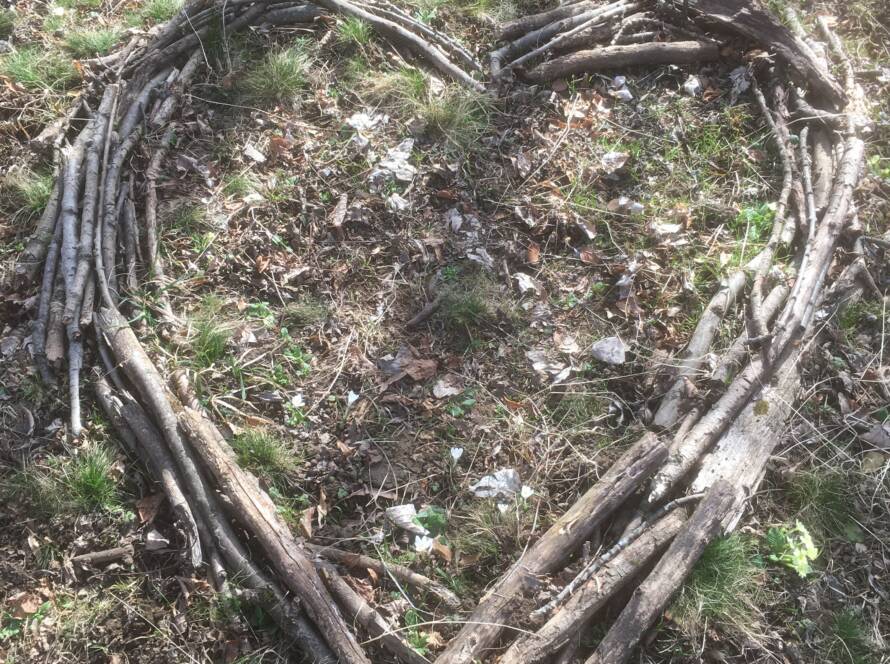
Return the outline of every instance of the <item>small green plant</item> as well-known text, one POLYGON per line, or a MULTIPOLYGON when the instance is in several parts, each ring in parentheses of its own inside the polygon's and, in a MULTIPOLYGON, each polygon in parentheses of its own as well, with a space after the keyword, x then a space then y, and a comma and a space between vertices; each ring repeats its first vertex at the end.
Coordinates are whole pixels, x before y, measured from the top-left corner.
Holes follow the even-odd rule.
POLYGON ((285 344, 283 355, 300 377, 308 376, 311 372, 311 364, 312 356, 294 341, 286 328, 281 329, 281 336, 285 344))
POLYGON ((69 32, 65 39, 65 47, 74 57, 83 58, 105 55, 113 49, 120 37, 119 31, 111 28, 98 28, 94 29, 76 30, 69 32))
POLYGON ((17 18, 17 14, 14 10, 5 8, 0 8, 0 39, 8 39, 12 34, 14 30, 17 18))
POLYGON ((308 43, 300 41, 288 48, 271 51, 263 59, 248 72, 244 79, 243 88, 249 102, 259 104, 264 103, 292 101, 305 86, 307 73, 311 60, 308 43))
POLYGON ((405 624, 408 628, 405 632, 406 639, 408 643, 416 652, 422 656, 426 656, 430 653, 429 644, 429 635, 420 629, 420 625, 424 622, 422 617, 414 608, 409 608, 404 615, 404 620, 405 624))
POLYGON ((302 405, 291 402, 284 403, 285 419, 285 423, 289 426, 294 427, 298 427, 304 424, 307 420, 306 414, 302 405))
POLYGON ((276 320, 276 316, 267 302, 261 301, 251 303, 247 306, 246 313, 248 319, 260 321, 264 327, 270 328, 275 326, 276 320))
POLYGON ((415 522, 422 527, 427 529, 433 537, 437 536, 444 533, 447 527, 448 519, 445 510, 437 506, 431 506, 426 507, 418 512, 414 518, 415 522))
POLYGON ((767 545, 770 551, 767 559, 793 569, 802 579, 812 572, 811 562, 818 558, 819 552, 810 533, 802 523, 796 521, 794 526, 790 528, 783 526, 770 528, 766 536, 767 545))
POLYGON ((884 180, 890 181, 890 158, 879 156, 881 155, 874 155, 868 158, 868 162, 869 170, 873 177, 884 180))
POLYGON ((0 57, 0 73, 11 78, 27 89, 34 91, 62 92, 71 87, 77 82, 79 76, 70 59, 55 50, 50 50, 33 46, 28 46, 12 52, 0 57))
POLYGON ((829 661, 839 664, 870 664, 875 661, 875 650, 872 645, 865 623, 860 612, 852 608, 844 608, 833 615, 828 631, 828 635, 830 640, 828 649, 829 661))
POLYGON ((194 232, 206 225, 206 218, 205 209, 200 206, 190 202, 186 202, 178 205, 170 212, 170 218, 169 225, 174 228, 183 232, 194 232))
POLYGON ((448 413, 454 417, 462 417, 468 413, 476 404, 475 392, 472 390, 466 390, 461 394, 450 401, 446 409, 448 413))
POLYGON ((53 604, 49 601, 44 601, 38 608, 36 612, 21 618, 18 618, 11 614, 4 611, 0 613, 0 643, 19 636, 23 633, 25 629, 38 624, 46 618, 53 604))
POLYGON ((296 465, 296 460, 293 453, 280 438, 268 431, 254 429, 243 432, 233 438, 232 444, 241 465, 259 476, 267 476, 274 482, 286 476, 296 465))
POLYGON ((337 36, 339 41, 346 44, 352 44, 360 47, 369 44, 373 37, 373 28, 366 22, 360 19, 352 17, 348 17, 337 24, 337 36))
POLYGON ((742 209, 733 222, 732 227, 740 241, 745 240, 749 243, 761 243, 766 241, 772 228, 775 210, 774 203, 764 203, 759 205, 746 207, 742 209))

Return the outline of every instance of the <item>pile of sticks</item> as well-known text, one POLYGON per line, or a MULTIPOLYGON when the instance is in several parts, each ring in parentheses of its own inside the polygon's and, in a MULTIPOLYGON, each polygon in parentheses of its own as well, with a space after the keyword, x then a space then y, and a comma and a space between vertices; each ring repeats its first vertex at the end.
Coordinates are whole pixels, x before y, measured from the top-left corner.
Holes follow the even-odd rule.
MULTIPOLYGON (((734 527, 761 479, 799 387, 799 361, 812 336, 816 314, 825 304, 825 283, 840 243, 852 240, 858 227, 852 199, 863 163, 863 100, 840 42, 823 19, 818 25, 827 48, 798 30, 789 31, 767 12, 742 0, 700 0, 687 7, 623 0, 607 4, 581 0, 501 26, 503 45, 490 55, 493 81, 513 71, 534 82, 614 66, 678 63, 717 58, 726 35, 769 50, 776 60, 756 74, 751 87, 781 156, 783 180, 769 242, 744 268, 726 278, 704 312, 648 432, 524 554, 489 591, 436 661, 449 664, 475 662, 506 646, 502 662, 574 661, 580 631, 630 582, 654 564, 588 662, 623 662, 662 612, 706 546, 720 532, 734 527), (746 327, 707 376, 702 367, 727 310, 745 306, 746 327), (577 567, 577 552, 619 513, 627 517, 623 534, 599 557, 577 567), (518 599, 567 567, 578 574, 530 615, 517 613, 518 599), (628 507, 643 491, 647 497, 635 511, 628 507), (844 85, 837 84, 830 70, 840 70, 844 85)), ((50 201, 16 268, 20 287, 40 284, 33 340, 35 361, 45 381, 67 360, 71 435, 80 435, 80 377, 88 356, 93 392, 123 440, 140 457, 165 492, 183 536, 184 563, 206 571, 220 590, 233 575, 315 662, 370 662, 352 628, 355 624, 398 660, 424 662, 340 576, 343 568, 374 569, 401 586, 415 587, 453 611, 461 602, 451 592, 413 571, 347 552, 310 546, 292 535, 256 479, 235 463, 222 435, 194 398, 186 374, 176 373, 168 384, 127 322, 125 293, 141 281, 162 282, 163 268, 158 249, 156 182, 173 139, 178 103, 205 61, 201 43, 213 29, 227 36, 252 26, 316 22, 332 14, 361 18, 397 47, 408 49, 442 74, 477 90, 482 67, 465 47, 386 1, 319 0, 314 4, 260 0, 194 1, 148 39, 136 38, 115 54, 89 64, 95 70, 87 91, 58 127, 56 182, 50 201)))

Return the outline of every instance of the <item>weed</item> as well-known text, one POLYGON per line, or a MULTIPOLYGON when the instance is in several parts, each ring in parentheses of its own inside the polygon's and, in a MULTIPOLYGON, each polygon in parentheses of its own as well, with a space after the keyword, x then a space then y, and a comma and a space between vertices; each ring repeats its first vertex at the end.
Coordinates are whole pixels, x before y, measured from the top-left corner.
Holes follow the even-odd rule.
POLYGON ((754 621, 756 609, 756 600, 760 593, 763 571, 756 561, 754 541, 737 533, 714 540, 705 550, 674 604, 673 613, 677 621, 687 633, 697 634, 707 622, 717 622, 725 626, 742 630, 754 621))
POLYGON ((0 8, 0 39, 8 39, 13 33, 17 19, 17 14, 14 10, 5 8, 0 8))
POLYGON ((85 58, 104 55, 111 51, 118 41, 120 34, 118 30, 109 28, 96 28, 69 32, 65 39, 65 47, 74 57, 85 58))
POLYGON ((890 158, 879 156, 881 155, 873 155, 868 160, 869 170, 873 177, 890 182, 890 158))
POLYGON ((766 241, 772 228, 775 210, 775 205, 771 203, 764 203, 758 205, 750 206, 743 208, 734 220, 732 227, 739 241, 743 241, 755 245, 766 241))
POLYGON ((829 629, 830 642, 829 649, 829 661, 852 664, 869 664, 874 661, 873 650, 865 622, 859 612, 851 608, 846 608, 834 613, 829 629))
POLYGON ((472 390, 466 390, 460 395, 451 400, 446 409, 448 413, 454 417, 462 417, 468 413, 476 404, 475 392, 472 390))
POLYGON ((461 267, 452 281, 445 282, 441 288, 441 304, 433 319, 442 326, 450 339, 457 345, 466 349, 473 344, 477 337, 484 336, 496 327, 500 318, 505 317, 512 320, 516 316, 513 304, 490 277, 471 266, 461 267))
POLYGON ((370 43, 373 37, 373 28, 366 22, 360 19, 352 17, 348 17, 337 24, 337 37, 340 42, 361 47, 370 43))
POLYGON ((282 440, 270 432, 255 429, 246 431, 234 437, 232 444, 241 465, 259 476, 266 476, 274 482, 281 479, 294 469, 297 462, 293 453, 282 440))
POLYGON ((805 577, 812 572, 810 563, 818 558, 819 552, 815 545, 811 535, 804 525, 797 521, 794 526, 790 528, 783 526, 770 528, 766 536, 767 545, 770 551, 769 560, 779 563, 794 570, 801 578, 805 577))
POLYGON ((418 512, 414 518, 416 523, 429 531, 431 536, 435 537, 445 532, 448 523, 446 511, 440 507, 430 505, 424 508, 418 512))
POLYGON ((248 101, 258 104, 264 103, 292 101, 306 85, 306 76, 311 60, 308 43, 302 40, 288 48, 271 51, 245 75, 243 86, 248 101))
POLYGON ((190 341, 191 353, 195 367, 204 369, 212 366, 226 354, 226 347, 231 334, 231 330, 229 325, 218 320, 218 314, 221 304, 217 298, 210 296, 203 301, 194 326, 194 334, 190 341))
POLYGON ((30 46, 9 53, 0 58, 0 73, 10 77, 27 89, 34 91, 42 91, 61 92, 73 86, 78 80, 79 76, 70 59, 55 51, 34 46, 30 46))

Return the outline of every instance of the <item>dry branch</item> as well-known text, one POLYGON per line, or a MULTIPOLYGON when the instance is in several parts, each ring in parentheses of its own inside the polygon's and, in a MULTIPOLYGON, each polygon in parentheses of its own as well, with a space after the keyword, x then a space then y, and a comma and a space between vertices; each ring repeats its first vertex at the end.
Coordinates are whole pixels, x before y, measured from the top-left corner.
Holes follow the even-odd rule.
POLYGON ((465 621, 465 626, 436 661, 442 664, 457 662, 471 662, 495 643, 505 626, 511 624, 510 614, 517 598, 535 577, 556 570, 593 533, 594 529, 614 512, 664 460, 666 452, 664 445, 652 434, 646 434, 614 463, 607 473, 595 484, 536 542, 524 554, 483 598, 476 609, 465 621))
POLYGON ((678 42, 606 46, 577 52, 547 61, 526 72, 523 76, 529 81, 542 83, 577 74, 637 66, 672 64, 689 64, 713 61, 719 57, 719 45, 710 42, 684 41, 678 42))

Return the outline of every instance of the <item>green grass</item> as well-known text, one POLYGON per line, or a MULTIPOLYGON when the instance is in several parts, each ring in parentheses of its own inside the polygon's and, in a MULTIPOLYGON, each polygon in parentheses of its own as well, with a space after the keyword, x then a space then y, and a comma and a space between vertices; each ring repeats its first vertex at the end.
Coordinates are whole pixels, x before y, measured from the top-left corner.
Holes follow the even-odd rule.
POLYGON ((48 173, 36 173, 32 171, 16 171, 6 175, 0 183, 0 208, 11 213, 24 212, 30 215, 40 214, 45 207, 52 193, 53 183, 52 175, 48 173))
POLYGON ((227 324, 222 324, 211 316, 197 320, 194 326, 194 335, 190 341, 191 353, 195 367, 201 369, 210 368, 225 356, 227 344, 232 332, 227 324))
POLYGON ((756 620, 757 602, 762 593, 763 569, 757 561, 754 541, 747 537, 736 533, 713 541, 705 550, 674 603, 672 612, 676 621, 687 634, 699 635, 707 622, 717 623, 727 628, 742 631, 756 620))
POLYGON ((4 492, 6 498, 27 503, 37 513, 43 515, 84 513, 98 511, 112 511, 120 506, 118 484, 113 472, 114 454, 104 445, 92 444, 82 448, 73 456, 51 456, 40 464, 32 464, 19 471, 10 479, 4 492))
POLYGON ((584 391, 565 391, 555 396, 559 400, 549 409, 552 420, 555 424, 564 429, 585 428, 590 426, 606 412, 605 405, 601 396, 584 391))
POLYGON ((95 29, 75 30, 70 32, 65 38, 65 47, 75 58, 86 58, 104 55, 110 52, 118 42, 121 33, 115 28, 97 28, 95 29))
POLYGON ((71 87, 79 80, 79 76, 70 59, 56 51, 34 46, 28 46, 0 57, 0 73, 10 77, 28 90, 37 91, 62 92, 71 87))
POLYGON ((205 208, 199 205, 191 203, 183 203, 175 207, 171 212, 169 218, 169 226, 181 231, 190 233, 204 228, 206 224, 206 217, 205 208))
POLYGON ((822 533, 836 535, 842 534, 852 523, 854 497, 847 479, 840 471, 800 471, 793 474, 789 479, 786 491, 790 505, 795 512, 796 517, 806 524, 822 533))
POLYGON ((249 172, 243 172, 241 173, 235 173, 227 175, 223 180, 222 189, 223 194, 228 197, 243 198, 258 188, 258 179, 249 172))
POLYGON ((161 23, 169 20, 183 7, 183 0, 149 0, 134 14, 130 15, 129 23, 138 25, 145 22, 156 23, 161 23))
POLYGON ((255 429, 238 434, 232 441, 232 446, 236 453, 240 464, 260 477, 266 477, 274 482, 282 478, 295 468, 298 460, 282 439, 267 431, 255 429))
POLYGON ((0 39, 8 39, 13 33, 17 19, 17 13, 13 10, 5 8, 0 8, 0 39))
POLYGON ((489 127, 494 107, 491 98, 482 93, 471 91, 454 84, 449 84, 440 90, 433 88, 429 75, 417 68, 403 67, 397 70, 382 74, 370 71, 366 76, 364 83, 372 100, 406 116, 417 117, 424 123, 429 134, 444 139, 446 147, 460 151, 466 151, 479 145, 479 141, 489 127))
POLYGON ((360 19, 352 17, 349 17, 339 22, 336 29, 338 41, 349 45, 364 46, 370 43, 373 38, 374 34, 373 28, 366 22, 360 19))
POLYGON ((307 42, 301 40, 288 48, 271 51, 258 63, 248 71, 243 82, 243 88, 247 101, 255 104, 290 101, 294 100, 307 83, 307 73, 312 59, 307 42))
POLYGON ((876 661, 875 650, 872 646, 867 627, 860 613, 851 607, 836 612, 832 618, 828 632, 829 638, 829 656, 828 660, 836 664, 870 664, 876 661))

